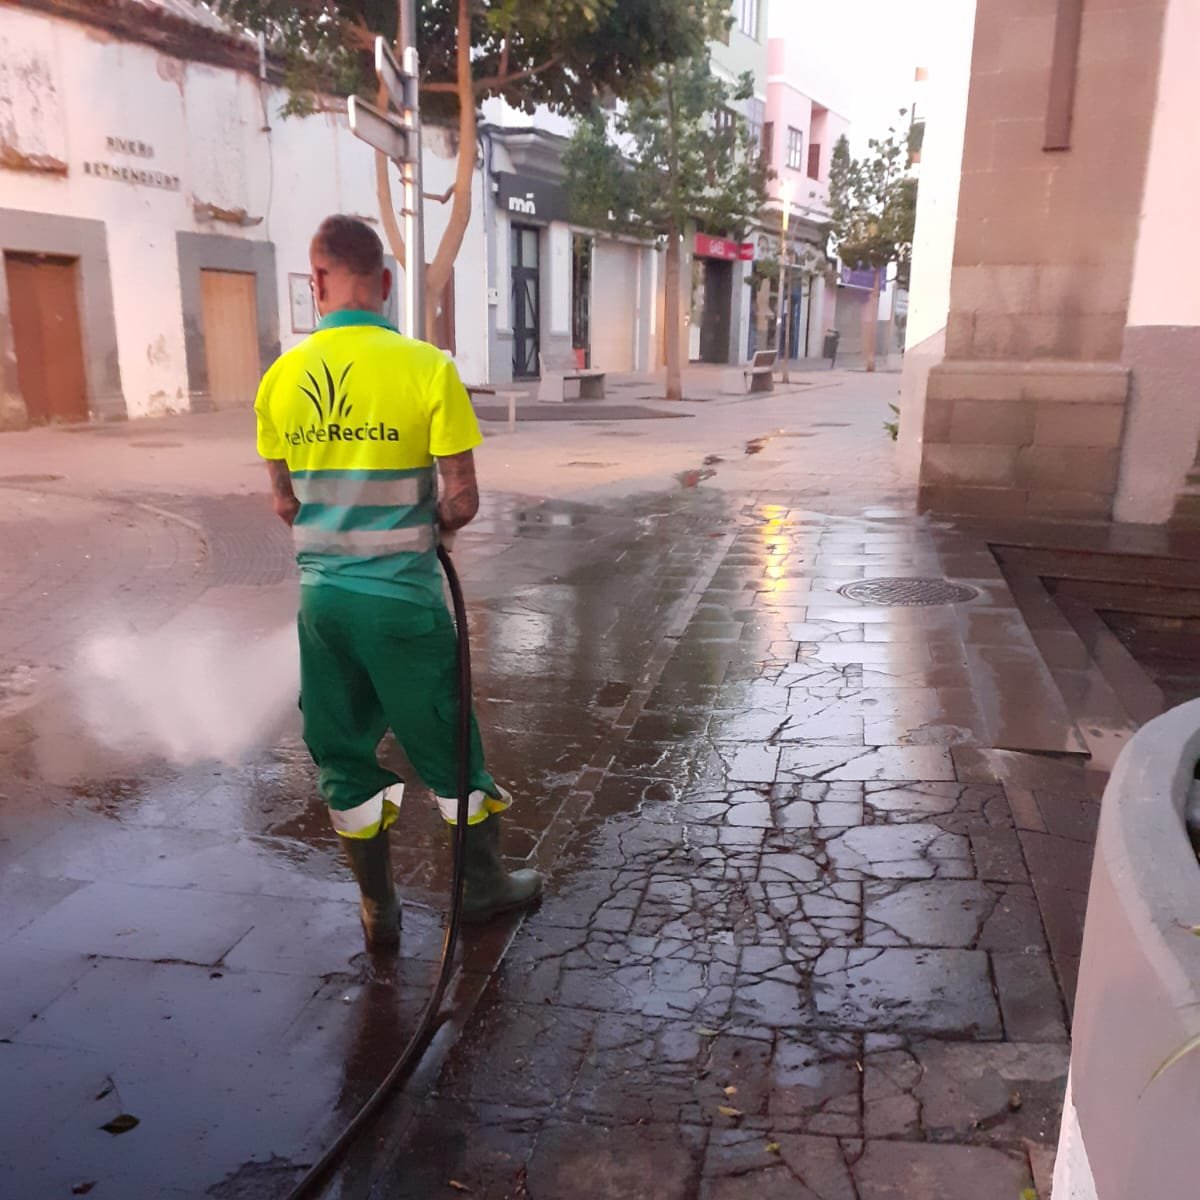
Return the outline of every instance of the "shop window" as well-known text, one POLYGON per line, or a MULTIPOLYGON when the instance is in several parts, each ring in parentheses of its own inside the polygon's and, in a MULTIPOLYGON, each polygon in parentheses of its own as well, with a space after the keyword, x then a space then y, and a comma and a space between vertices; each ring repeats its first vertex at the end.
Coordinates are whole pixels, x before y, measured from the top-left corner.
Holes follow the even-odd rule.
POLYGON ((575 234, 572 239, 571 323, 572 335, 572 346, 581 367, 590 366, 590 285, 592 266, 593 243, 591 237, 575 234))

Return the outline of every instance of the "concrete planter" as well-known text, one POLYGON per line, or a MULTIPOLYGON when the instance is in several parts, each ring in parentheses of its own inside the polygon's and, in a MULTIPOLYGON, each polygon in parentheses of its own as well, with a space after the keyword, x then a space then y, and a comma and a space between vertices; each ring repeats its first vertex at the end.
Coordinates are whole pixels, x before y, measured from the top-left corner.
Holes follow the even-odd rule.
POLYGON ((1090 891, 1074 1025, 1071 1069, 1054 1182, 1053 1200, 1131 1200, 1135 1196, 1162 1200, 1194 1200, 1200 1192, 1200 1050, 1150 1084, 1155 1068, 1200 1029, 1200 939, 1190 929, 1200 923, 1200 869, 1187 837, 1184 815, 1200 750, 1200 700, 1182 706, 1148 724, 1131 741, 1119 759, 1104 798, 1090 891))

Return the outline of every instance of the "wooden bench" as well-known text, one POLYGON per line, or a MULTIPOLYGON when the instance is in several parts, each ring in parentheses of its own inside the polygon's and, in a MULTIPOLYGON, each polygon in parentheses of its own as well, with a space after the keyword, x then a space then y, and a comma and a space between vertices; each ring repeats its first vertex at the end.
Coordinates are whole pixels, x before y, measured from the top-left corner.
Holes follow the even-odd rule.
POLYGON ((538 394, 538 401, 565 402, 565 382, 579 382, 579 400, 604 399, 606 372, 579 368, 572 355, 539 353, 540 379, 538 394))

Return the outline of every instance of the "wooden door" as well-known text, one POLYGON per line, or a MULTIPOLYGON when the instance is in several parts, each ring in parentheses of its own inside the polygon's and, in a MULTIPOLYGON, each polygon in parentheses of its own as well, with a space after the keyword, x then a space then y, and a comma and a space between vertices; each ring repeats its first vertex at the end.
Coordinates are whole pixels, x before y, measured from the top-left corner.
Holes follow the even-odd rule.
POLYGON ((201 270, 201 307, 209 390, 213 405, 219 408, 253 406, 261 373, 256 305, 256 277, 250 273, 201 270))
POLYGON ((77 260, 38 255, 6 254, 5 264, 19 386, 31 423, 87 421, 89 414, 81 327, 78 304, 78 265, 77 260))

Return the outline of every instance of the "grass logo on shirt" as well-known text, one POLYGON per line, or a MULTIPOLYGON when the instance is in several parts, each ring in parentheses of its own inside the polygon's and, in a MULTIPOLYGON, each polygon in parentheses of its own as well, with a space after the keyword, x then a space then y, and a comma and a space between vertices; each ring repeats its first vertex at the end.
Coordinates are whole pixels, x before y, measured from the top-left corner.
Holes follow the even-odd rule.
POLYGON ((346 385, 353 363, 346 364, 335 384, 334 373, 323 359, 320 364, 325 379, 321 380, 310 370, 305 372, 307 382, 302 380, 299 384, 300 389, 315 411, 315 420, 285 433, 284 437, 293 447, 305 444, 340 442, 399 442, 400 436, 399 429, 379 421, 354 423, 354 406, 346 385))

